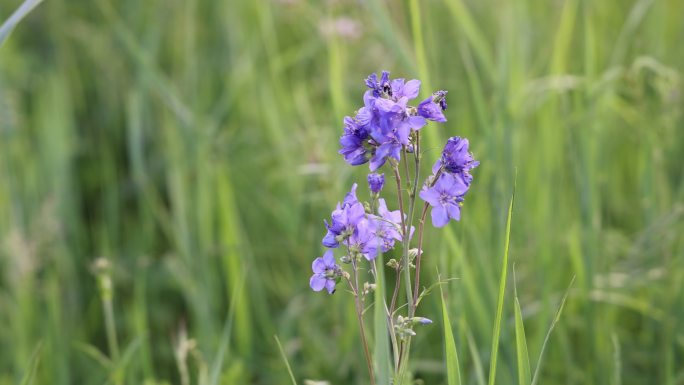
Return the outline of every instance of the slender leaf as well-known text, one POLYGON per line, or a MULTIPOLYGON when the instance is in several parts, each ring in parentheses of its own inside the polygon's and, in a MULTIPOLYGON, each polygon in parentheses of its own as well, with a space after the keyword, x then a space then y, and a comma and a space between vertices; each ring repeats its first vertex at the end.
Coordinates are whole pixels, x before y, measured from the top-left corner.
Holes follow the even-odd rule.
POLYGON ((513 268, 514 282, 514 298, 515 320, 516 352, 517 356, 518 376, 519 385, 529 385, 531 382, 531 372, 525 332, 523 321, 521 308, 517 293, 517 285, 515 277, 515 267, 513 268))
POLYGON ((540 353, 537 364, 532 381, 531 385, 536 385, 539 377, 539 374, 544 355, 550 336, 552 332, 559 320, 566 301, 570 290, 575 280, 575 276, 574 275, 565 292, 560 304, 545 337, 540 353))
POLYGON ((441 285, 440 286, 443 327, 444 335, 447 376, 447 385, 461 385, 460 366, 456 346, 446 304, 443 291, 441 285))
POLYGON ((492 385, 495 383, 497 364, 499 341, 503 312, 504 296, 507 278, 508 256, 510 240, 510 234, 512 213, 515 195, 515 183, 514 188, 509 205, 507 219, 505 236, 504 253, 500 279, 499 286, 498 302, 496 316, 494 326, 492 344, 492 352, 490 364, 489 379, 488 384, 492 385))
POLYGON ((24 374, 20 383, 22 385, 28 385, 32 384, 39 365, 42 348, 42 342, 39 342, 31 355, 29 366, 24 374))
POLYGON ((282 358, 286 366, 289 375, 293 385, 297 385, 297 383, 294 375, 286 355, 280 341, 279 340, 277 336, 278 335, 274 335, 274 338, 279 349, 282 358))

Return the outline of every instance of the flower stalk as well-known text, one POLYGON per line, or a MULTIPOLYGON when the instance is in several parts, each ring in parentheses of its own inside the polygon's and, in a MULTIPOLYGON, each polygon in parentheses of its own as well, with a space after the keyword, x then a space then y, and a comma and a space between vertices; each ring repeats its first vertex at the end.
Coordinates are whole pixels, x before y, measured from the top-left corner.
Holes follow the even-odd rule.
POLYGON ((341 148, 339 152, 350 165, 356 166, 368 163, 371 172, 368 176, 370 203, 358 201, 356 183, 332 212, 330 222, 324 221, 327 232, 322 242, 328 251, 312 263, 311 288, 316 291, 326 290, 332 295, 335 291, 335 285, 342 277, 347 281, 354 296, 356 314, 359 324, 359 332, 370 379, 372 385, 376 382, 363 319, 364 295, 375 287, 376 282, 365 282, 362 291, 360 281, 361 264, 367 259, 373 279, 378 276, 378 265, 375 260, 378 255, 392 251, 396 245, 401 244, 400 260, 390 259, 387 264, 395 271, 395 281, 388 307, 384 292, 374 306, 382 306, 387 319, 387 330, 375 330, 375 333, 389 333, 394 366, 392 384, 401 385, 407 381, 411 341, 417 326, 433 323, 428 318, 416 316, 419 303, 422 297, 420 282, 421 263, 424 256, 423 243, 427 214, 430 210, 433 227, 442 227, 452 220, 459 221, 465 196, 473 179, 469 171, 479 164, 468 150, 469 144, 466 138, 454 137, 449 139, 432 169, 432 173, 421 183, 420 175, 422 159, 420 131, 429 121, 445 123, 446 91, 437 91, 414 107, 407 104, 419 94, 420 84, 419 80, 390 79, 388 71, 380 75, 372 74, 364 81, 369 89, 364 95, 364 106, 358 110, 355 117, 344 117, 344 133, 340 140, 341 148), (386 164, 391 170, 395 181, 398 210, 390 211, 381 194, 384 184, 384 174, 374 173, 386 164), (417 249, 411 249, 417 198, 424 201, 419 217, 417 249), (336 262, 333 251, 342 245, 346 247, 347 255, 339 257, 340 262, 351 265, 352 274, 346 273, 336 262), (405 301, 398 298, 403 284, 406 296, 405 301), (408 162, 412 155, 414 165, 413 174, 408 162))

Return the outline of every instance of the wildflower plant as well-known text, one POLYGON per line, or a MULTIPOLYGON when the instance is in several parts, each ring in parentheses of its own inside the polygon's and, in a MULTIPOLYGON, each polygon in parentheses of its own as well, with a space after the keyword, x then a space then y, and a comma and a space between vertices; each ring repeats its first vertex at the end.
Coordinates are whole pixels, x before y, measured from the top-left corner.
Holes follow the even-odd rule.
POLYGON ((421 292, 420 279, 421 261, 427 254, 423 252, 423 235, 427 212, 431 211, 431 220, 434 227, 443 227, 452 220, 459 221, 465 197, 473 180, 470 171, 479 164, 470 153, 468 139, 451 136, 433 166, 431 175, 421 181, 420 170, 423 154, 420 138, 421 130, 430 122, 445 123, 446 91, 437 91, 416 106, 408 104, 419 95, 420 80, 390 79, 390 72, 383 71, 380 76, 372 74, 364 81, 368 88, 363 97, 363 105, 355 115, 344 117, 344 134, 340 137, 340 153, 352 167, 368 163, 371 172, 367 179, 370 192, 370 200, 364 203, 358 199, 356 182, 332 213, 329 222, 324 220, 326 231, 322 243, 328 250, 313 262, 310 285, 313 290, 320 291, 325 288, 329 294, 335 293, 335 285, 343 281, 353 296, 363 349, 368 367, 371 384, 375 384, 374 366, 369 350, 364 324, 364 314, 368 294, 375 289, 382 254, 398 248, 401 254, 400 260, 392 259, 386 264, 395 271, 395 280, 391 297, 376 295, 375 306, 382 306, 386 317, 387 331, 375 330, 375 333, 388 333, 394 362, 391 383, 400 384, 406 380, 411 340, 419 326, 432 324, 430 319, 418 315, 418 307, 425 290, 421 292), (381 196, 385 188, 385 175, 377 172, 384 167, 393 176, 396 188, 398 207, 393 211, 381 196), (416 204, 420 197, 422 203, 415 236, 416 204), (360 283, 362 271, 370 271, 371 282, 360 283), (400 299, 399 292, 402 285, 406 292, 405 301, 400 299), (333 255, 337 249, 337 261, 333 255))

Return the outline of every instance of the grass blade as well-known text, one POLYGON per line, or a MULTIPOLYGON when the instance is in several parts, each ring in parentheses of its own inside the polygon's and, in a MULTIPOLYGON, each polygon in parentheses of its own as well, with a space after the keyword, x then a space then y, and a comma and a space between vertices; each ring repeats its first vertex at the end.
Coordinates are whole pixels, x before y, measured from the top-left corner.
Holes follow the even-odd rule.
POLYGON ((297 385, 297 383, 286 355, 282 346, 277 336, 278 335, 274 335, 274 338, 279 349, 282 358, 285 364, 291 380, 293 385, 297 385))
POLYGON ((42 342, 39 342, 32 354, 30 360, 29 366, 27 370, 24 374, 20 383, 22 385, 28 385, 32 384, 37 370, 40 359, 40 354, 42 350, 42 342))
POLYGON ((441 300, 445 348, 447 375, 447 385, 461 385, 460 370, 460 365, 455 342, 444 295, 441 285, 440 286, 441 300))
POLYGON ((0 27, 0 47, 18 23, 32 11, 36 7, 44 0, 26 0, 0 27))
POLYGON ((210 381, 210 385, 217 385, 219 381, 224 359, 229 352, 229 346, 238 299, 241 294, 244 287, 246 274, 243 271, 239 279, 239 281, 234 284, 234 288, 227 316, 225 320, 220 342, 219 349, 212 365, 210 381))
POLYGON ((575 280, 575 276, 574 275, 565 292, 563 297, 552 322, 546 335, 542 346, 537 364, 532 381, 531 385, 536 385, 538 380, 539 373, 546 347, 552 332, 559 320, 566 301, 570 290, 575 280))
POLYGON ((515 195, 515 183, 508 210, 505 236, 504 253, 501 273, 499 285, 499 289, 496 316, 494 326, 492 344, 492 352, 490 364, 489 379, 488 384, 492 385, 495 383, 497 364, 499 341, 503 311, 503 305, 507 276, 508 256, 510 240, 510 235, 512 212, 515 195))
POLYGON ((622 369, 621 351, 619 338, 614 331, 611 336, 613 344, 613 372, 612 385, 622 385, 621 375, 622 369))
POLYGON ((514 284, 514 300, 515 322, 516 353, 517 357, 518 377, 519 385, 529 385, 531 382, 531 372, 527 344, 521 309, 517 293, 517 285, 515 277, 515 267, 513 268, 514 284))
POLYGON ((483 367, 478 347, 472 332, 465 324, 466 332, 466 336, 468 343, 469 347, 470 355, 473 361, 473 368, 476 385, 485 385, 486 381, 483 367))
POLYGON ((483 74, 495 74, 494 61, 489 44, 483 32, 478 26, 477 22, 468 8, 462 0, 444 0, 455 23, 461 27, 466 39, 474 49, 484 68, 483 74))

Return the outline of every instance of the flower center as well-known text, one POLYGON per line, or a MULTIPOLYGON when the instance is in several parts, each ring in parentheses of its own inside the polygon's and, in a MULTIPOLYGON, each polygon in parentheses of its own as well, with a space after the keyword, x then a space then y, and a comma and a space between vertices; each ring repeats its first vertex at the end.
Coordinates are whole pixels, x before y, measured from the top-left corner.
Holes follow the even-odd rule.
POLYGON ((441 205, 446 205, 453 202, 455 199, 455 198, 445 193, 441 193, 440 198, 439 196, 439 201, 441 205))

